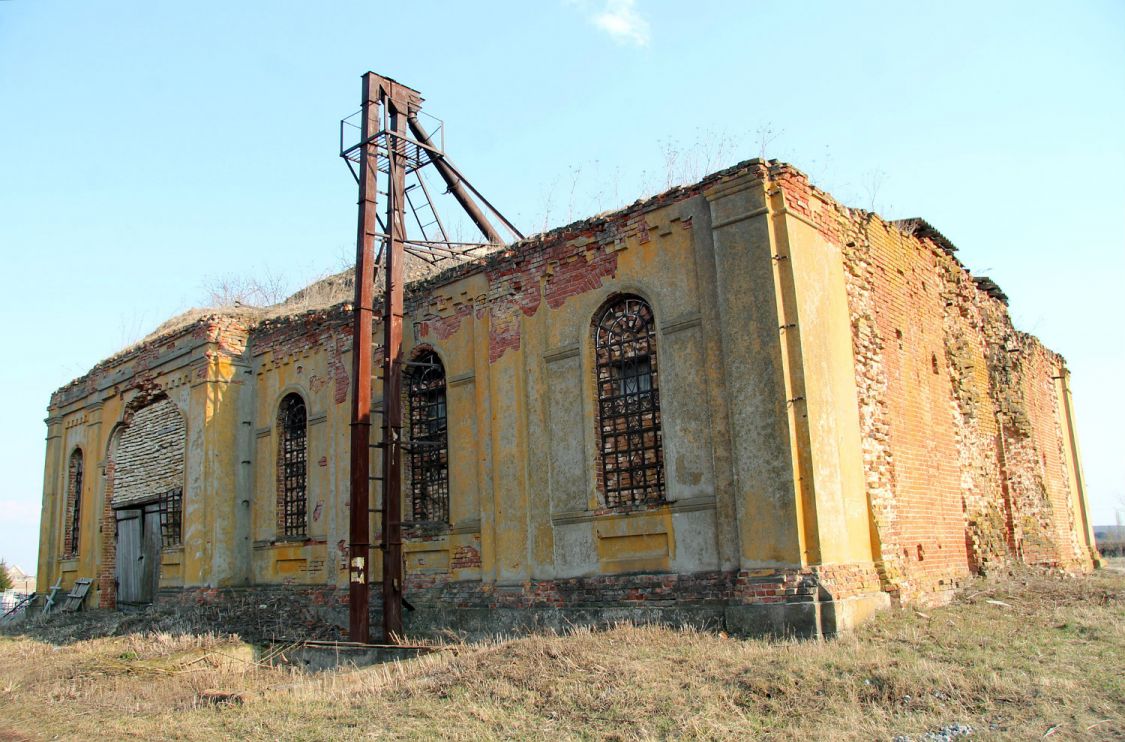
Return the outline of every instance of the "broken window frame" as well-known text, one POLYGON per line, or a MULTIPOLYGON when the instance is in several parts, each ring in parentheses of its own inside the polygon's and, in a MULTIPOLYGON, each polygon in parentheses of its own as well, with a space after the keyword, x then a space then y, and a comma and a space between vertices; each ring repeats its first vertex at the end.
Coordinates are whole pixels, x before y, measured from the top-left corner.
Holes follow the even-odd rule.
POLYGON ((73 500, 70 507, 69 518, 69 547, 66 553, 67 558, 73 558, 78 556, 79 552, 81 518, 81 504, 84 474, 84 462, 83 453, 81 447, 76 447, 70 456, 67 481, 73 500))
POLYGON ((182 534, 183 492, 182 487, 177 487, 165 493, 159 500, 159 508, 161 531, 161 542, 162 548, 173 548, 182 545, 182 534))
POLYGON ((610 299, 596 315, 593 327, 595 379, 598 399, 596 414, 600 485, 606 508, 626 509, 664 503, 666 498, 655 318, 651 305, 640 296, 623 294, 610 299))
POLYGON ((440 357, 432 350, 426 350, 416 356, 407 367, 404 388, 407 400, 407 446, 410 496, 409 509, 411 522, 419 523, 449 523, 448 397, 445 370, 440 357))
POLYGON ((288 538, 306 537, 308 532, 307 484, 308 480, 308 419, 306 403, 300 394, 293 392, 285 396, 279 405, 278 418, 278 514, 278 529, 281 536, 288 538))

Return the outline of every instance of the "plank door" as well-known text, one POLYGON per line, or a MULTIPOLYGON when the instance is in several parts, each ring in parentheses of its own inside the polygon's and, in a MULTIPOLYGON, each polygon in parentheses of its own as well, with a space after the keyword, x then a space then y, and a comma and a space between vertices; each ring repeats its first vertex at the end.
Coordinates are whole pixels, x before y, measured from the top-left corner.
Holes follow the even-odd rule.
POLYGON ((145 604, 153 602, 159 582, 162 539, 159 507, 155 503, 139 508, 116 510, 117 536, 116 569, 117 583, 117 602, 125 604, 145 604))
POLYGON ((144 566, 142 548, 143 522, 143 514, 141 509, 122 509, 116 511, 116 565, 117 599, 118 603, 143 603, 143 570, 144 566))
POLYGON ((159 504, 154 503, 145 507, 141 548, 143 569, 142 580, 143 602, 150 603, 154 601, 159 585, 161 559, 162 535, 159 504))

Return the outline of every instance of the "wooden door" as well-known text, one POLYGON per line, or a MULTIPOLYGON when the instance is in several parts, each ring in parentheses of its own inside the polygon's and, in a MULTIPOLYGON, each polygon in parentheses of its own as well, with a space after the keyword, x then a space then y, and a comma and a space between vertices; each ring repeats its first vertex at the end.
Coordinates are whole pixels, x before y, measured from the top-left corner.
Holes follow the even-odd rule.
POLYGON ((162 539, 159 503, 154 503, 145 507, 144 514, 142 545, 142 552, 144 568, 142 578, 143 602, 149 603, 154 602, 159 585, 162 539))
POLYGON ((141 509, 124 509, 116 511, 116 567, 117 603, 132 604, 142 602, 143 560, 142 547, 143 515, 141 509))
POLYGON ((155 504, 137 508, 116 510, 117 536, 116 565, 117 587, 117 602, 121 604, 147 604, 153 602, 159 583, 161 544, 161 529, 159 507, 155 504))

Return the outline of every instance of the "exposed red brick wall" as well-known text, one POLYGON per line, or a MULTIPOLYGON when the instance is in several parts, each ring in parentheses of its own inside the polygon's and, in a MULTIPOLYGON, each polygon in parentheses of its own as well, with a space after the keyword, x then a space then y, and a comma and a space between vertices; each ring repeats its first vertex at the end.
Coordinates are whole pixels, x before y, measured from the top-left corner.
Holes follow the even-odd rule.
POLYGON ((879 363, 882 380, 880 400, 885 407, 885 442, 892 473, 893 502, 880 502, 884 514, 894 514, 881 525, 882 550, 897 549, 897 565, 903 570, 896 586, 907 600, 920 593, 947 588, 967 571, 963 505, 959 499, 960 479, 958 447, 950 380, 944 352, 944 302, 936 255, 880 222, 867 222, 851 253, 866 252, 873 332, 864 339, 870 344, 877 339, 877 348, 866 348, 866 361, 879 363))
POLYGON ((589 605, 657 605, 719 603, 744 605, 807 602, 828 596, 835 600, 878 591, 880 576, 868 565, 833 565, 808 568, 686 574, 651 574, 603 575, 530 581, 519 585, 499 587, 474 581, 453 581, 443 575, 407 575, 406 595, 417 602, 458 607, 511 607, 528 608, 542 606, 569 607, 589 605))
POLYGON ((49 409, 57 409, 93 394, 107 375, 129 369, 133 374, 130 380, 120 391, 136 388, 144 390, 154 385, 155 369, 164 353, 186 347, 199 345, 201 341, 216 343, 221 353, 228 355, 238 355, 244 349, 249 323, 241 316, 216 314, 202 317, 184 326, 122 351, 100 362, 86 374, 55 391, 51 397, 49 409))
POLYGON ((1004 470, 996 391, 1007 383, 993 372, 1006 357, 1006 310, 1003 304, 981 293, 971 278, 955 261, 948 260, 945 267, 947 310, 945 317, 946 344, 945 355, 953 385, 954 420, 958 443, 958 463, 962 478, 961 493, 965 511, 968 567, 975 572, 1004 561, 1014 552, 1007 481, 1004 470))
MULTIPOLYGON (((572 297, 598 289, 617 273, 617 253, 624 248, 626 240, 635 237, 642 243, 650 241, 650 230, 645 213, 694 196, 725 179, 752 173, 766 175, 765 167, 754 160, 717 173, 694 185, 673 189, 618 213, 575 223, 519 243, 517 248, 499 251, 488 256, 483 268, 487 281, 487 294, 465 301, 436 296, 426 291, 430 283, 439 284, 482 269, 469 265, 443 273, 441 277, 416 288, 414 295, 407 298, 407 311, 421 316, 418 322, 418 336, 425 338, 432 334, 444 340, 458 330, 464 320, 470 317, 489 320, 489 362, 497 362, 507 351, 520 349, 522 318, 533 316, 544 302, 552 309, 559 309, 572 297)), ((690 220, 685 220, 681 227, 690 228, 690 220)))
POLYGON ((344 404, 350 392, 350 375, 342 354, 351 350, 351 305, 341 304, 328 309, 311 311, 298 315, 263 321, 251 331, 253 355, 272 354, 271 361, 276 367, 294 357, 299 357, 313 350, 323 348, 327 355, 329 379, 311 378, 310 385, 320 389, 324 383, 334 384, 334 400, 336 404, 344 404))
POLYGON ((452 555, 450 562, 450 569, 455 570, 481 567, 481 556, 479 551, 476 547, 469 545, 463 545, 456 550, 452 555))
POLYGON ((627 223, 621 219, 621 223, 611 222, 556 236, 553 241, 529 250, 521 248, 519 257, 496 265, 487 271, 490 302, 488 309, 490 321, 489 348, 489 362, 496 362, 507 350, 519 350, 521 316, 533 316, 544 299, 553 310, 561 307, 568 298, 600 287, 604 279, 615 275, 617 266, 616 251, 617 241, 624 239, 627 223))
POLYGON ((99 608, 114 608, 116 604, 116 517, 112 507, 113 493, 113 484, 116 466, 111 448, 105 463, 104 481, 105 497, 103 511, 101 515, 100 541, 100 566, 97 578, 98 586, 99 608))
POLYGON ((1045 349, 1033 337, 1020 333, 1011 360, 1016 377, 1004 420, 1005 451, 1009 470, 1014 528, 1017 547, 1025 560, 1035 563, 1066 567, 1081 563, 1090 557, 1079 544, 1075 515, 1069 495, 1070 484, 1062 446, 1062 432, 1059 425, 1058 400, 1054 379, 1061 374, 1060 358, 1045 349))
MULTIPOLYGON (((723 606, 802 604, 868 593, 878 589, 879 579, 870 566, 838 565, 831 567, 750 572, 718 571, 689 574, 647 574, 605 575, 529 581, 521 584, 499 586, 477 580, 452 580, 445 574, 412 574, 405 577, 404 595, 419 609, 437 609, 456 626, 456 609, 550 609, 580 609, 586 612, 586 621, 596 621, 597 610, 619 608, 652 609, 707 606, 721 610, 723 606)), ((160 598, 188 605, 211 605, 222 615, 222 630, 237 631, 249 640, 269 639, 275 635, 332 638, 343 636, 349 598, 345 587, 286 584, 239 588, 195 588, 164 592, 160 598)), ((381 594, 374 590, 369 608, 375 626, 381 611, 381 594)), ((472 560, 473 547, 465 546, 457 552, 472 560)))
POLYGON ((784 192, 786 207, 839 247, 844 255, 868 496, 880 548, 878 567, 884 588, 905 602, 938 600, 966 575, 1012 558, 1073 568, 1090 567, 1075 530, 1053 377, 1060 375, 1063 360, 1012 327, 1002 295, 988 282, 978 283, 951 254, 952 246, 931 232, 884 222, 873 214, 843 207, 809 184, 806 176, 787 166, 776 165, 770 176, 784 192))
POLYGON ((433 316, 419 323, 419 336, 426 339, 432 334, 439 340, 446 340, 458 331, 464 320, 472 316, 473 312, 470 305, 466 303, 461 303, 453 308, 453 313, 445 316, 433 316))

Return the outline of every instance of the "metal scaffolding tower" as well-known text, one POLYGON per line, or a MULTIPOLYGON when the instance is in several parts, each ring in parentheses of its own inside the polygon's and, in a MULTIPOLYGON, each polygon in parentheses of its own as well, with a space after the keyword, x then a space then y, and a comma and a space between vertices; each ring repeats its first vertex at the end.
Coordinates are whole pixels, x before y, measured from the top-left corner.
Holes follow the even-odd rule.
POLYGON ((340 122, 340 150, 359 186, 353 339, 350 477, 349 622, 349 641, 370 642, 369 609, 370 512, 381 514, 383 640, 397 643, 402 635, 403 575, 401 512, 401 470, 403 450, 409 450, 413 442, 402 439, 402 337, 404 289, 403 264, 406 253, 431 263, 462 259, 503 242, 489 218, 489 213, 518 240, 524 236, 471 185, 444 153, 444 127, 438 124, 436 140, 421 124, 421 93, 392 80, 369 71, 363 75, 362 109, 340 122), (422 175, 428 165, 441 177, 450 193, 482 234, 483 242, 451 241, 422 175), (380 443, 371 444, 372 339, 376 278, 381 264, 384 281, 381 318, 383 322, 382 403, 376 411, 382 418, 380 443), (370 476, 370 449, 381 450, 382 477, 370 476), (381 507, 371 511, 369 494, 371 481, 381 481, 381 507), (407 236, 407 209, 416 222, 418 236, 407 236), (377 213, 377 196, 387 198, 385 222, 377 213))

